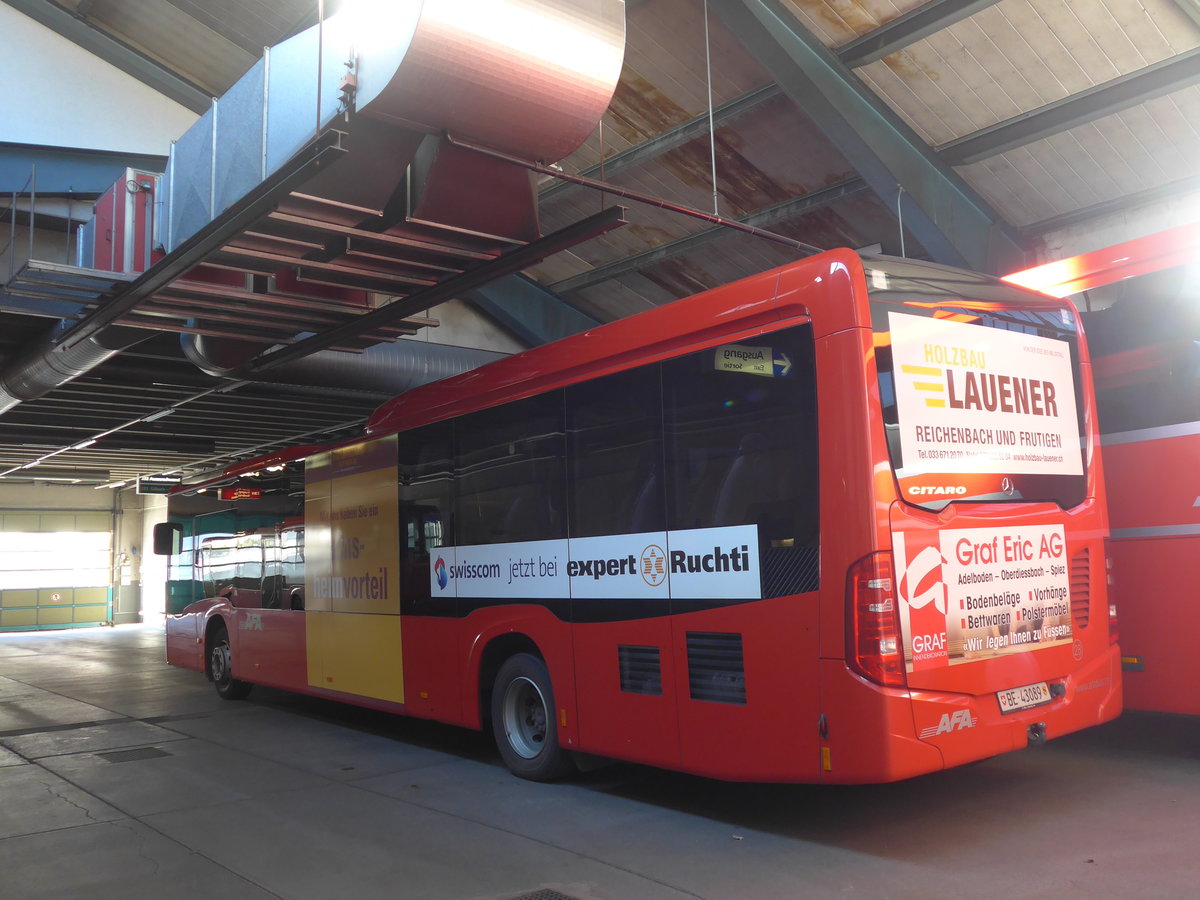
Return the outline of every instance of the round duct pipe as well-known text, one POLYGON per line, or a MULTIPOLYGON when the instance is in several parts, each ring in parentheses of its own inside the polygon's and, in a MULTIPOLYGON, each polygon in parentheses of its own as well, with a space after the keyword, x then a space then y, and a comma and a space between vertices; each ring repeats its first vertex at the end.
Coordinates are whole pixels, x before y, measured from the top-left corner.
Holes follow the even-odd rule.
MULTIPOLYGON (((82 340, 69 344, 53 344, 53 334, 34 350, 10 364, 0 376, 0 414, 23 402, 38 398, 89 371, 120 352, 153 336, 145 330, 110 326, 82 340)), ((69 326, 64 320, 55 329, 60 333, 69 326)))
MULTIPOLYGON (((274 383, 351 389, 396 395, 421 385, 470 370, 505 357, 502 353, 400 339, 392 343, 375 344, 361 353, 323 350, 252 376, 252 380, 274 383)), ((245 377, 232 375, 237 367, 267 348, 260 344, 193 334, 181 334, 181 347, 186 358, 207 374, 219 377, 245 377)))

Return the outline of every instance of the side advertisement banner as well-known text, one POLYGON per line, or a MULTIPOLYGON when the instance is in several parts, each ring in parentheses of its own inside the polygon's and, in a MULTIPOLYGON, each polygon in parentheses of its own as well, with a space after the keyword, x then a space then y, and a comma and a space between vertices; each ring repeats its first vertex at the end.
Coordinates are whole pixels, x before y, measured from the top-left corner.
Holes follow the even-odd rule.
POLYGON ((1041 336, 907 314, 889 313, 895 390, 904 467, 913 472, 1076 475, 1082 474, 1075 389, 1069 347, 1065 342, 1041 336))
POLYGON ((1064 529, 1062 525, 997 528, 975 528, 928 531, 893 531, 893 547, 898 578, 897 591, 907 670, 911 673, 1068 643, 1072 638, 1070 591, 1064 529))
POLYGON ((437 548, 430 574, 431 596, 515 599, 600 599, 616 597, 636 599, 756 599, 761 597, 757 525, 531 542, 437 548))

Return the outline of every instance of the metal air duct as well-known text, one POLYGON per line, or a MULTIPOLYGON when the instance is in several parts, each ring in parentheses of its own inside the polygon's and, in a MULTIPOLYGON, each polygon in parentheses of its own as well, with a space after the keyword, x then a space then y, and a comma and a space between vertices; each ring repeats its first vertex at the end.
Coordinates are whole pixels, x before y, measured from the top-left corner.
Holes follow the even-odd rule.
MULTIPOLYGON (((393 343, 377 344, 359 353, 324 350, 254 375, 256 381, 297 385, 332 387, 374 392, 393 396, 423 384, 461 373, 502 358, 508 354, 409 340, 399 340, 393 343)), ((262 350, 260 345, 183 333, 180 345, 186 358, 206 373, 218 377, 229 377, 239 365, 262 350)))

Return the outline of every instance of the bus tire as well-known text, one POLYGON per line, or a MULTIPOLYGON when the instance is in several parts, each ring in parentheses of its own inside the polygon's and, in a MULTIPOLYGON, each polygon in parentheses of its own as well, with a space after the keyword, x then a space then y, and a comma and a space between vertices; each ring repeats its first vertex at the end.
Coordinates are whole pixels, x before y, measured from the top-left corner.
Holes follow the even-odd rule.
POLYGON ((252 687, 251 683, 235 679, 232 675, 232 653, 227 630, 223 623, 213 630, 209 643, 209 660, 210 674, 217 692, 223 699, 232 700, 244 699, 250 692, 252 687))
POLYGON ((565 776, 574 769, 573 759, 559 744, 555 722, 553 689, 547 668, 542 660, 530 654, 523 653, 509 657, 501 666, 497 674, 491 699, 491 721, 496 744, 506 766, 517 776, 534 781, 550 781, 565 776))

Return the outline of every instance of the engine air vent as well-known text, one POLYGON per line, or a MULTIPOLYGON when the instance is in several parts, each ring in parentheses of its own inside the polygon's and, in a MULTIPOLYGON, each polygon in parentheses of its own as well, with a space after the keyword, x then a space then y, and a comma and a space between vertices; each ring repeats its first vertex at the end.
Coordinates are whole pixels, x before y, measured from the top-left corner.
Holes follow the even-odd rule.
POLYGON ((662 687, 660 648, 654 647, 619 645, 618 655, 620 678, 620 689, 624 692, 661 696, 663 692, 662 687))
POLYGON ((1079 628, 1086 628, 1090 619, 1090 551, 1087 547, 1072 556, 1070 567, 1070 596, 1072 616, 1075 626, 1079 628))
POLYGON ((733 633, 688 632, 686 636, 690 695, 693 700, 745 705, 746 697, 742 634, 733 633))

